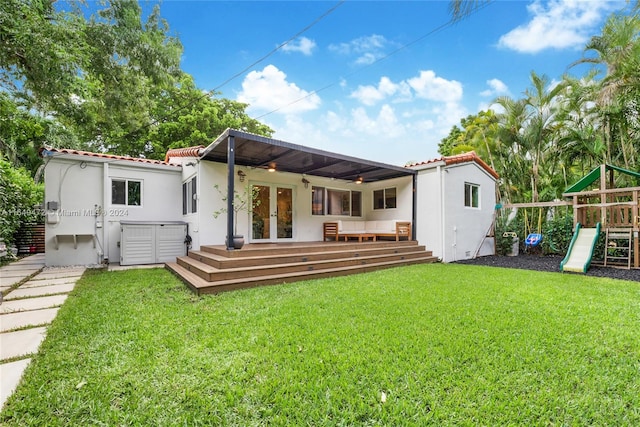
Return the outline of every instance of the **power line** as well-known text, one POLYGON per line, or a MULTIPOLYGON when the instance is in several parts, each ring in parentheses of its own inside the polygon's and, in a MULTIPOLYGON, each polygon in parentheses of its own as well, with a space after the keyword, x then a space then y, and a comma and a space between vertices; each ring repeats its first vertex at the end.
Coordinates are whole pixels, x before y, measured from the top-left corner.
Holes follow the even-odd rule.
POLYGON ((216 91, 241 75, 256 65, 268 58, 288 44, 310 29, 334 11, 340 6, 345 3, 346 0, 340 0, 340 1, 294 35, 279 45, 271 51, 229 78, 214 88, 204 93, 190 102, 174 110, 169 114, 153 121, 153 122, 140 127, 133 131, 128 132, 127 134, 121 137, 121 139, 125 139, 138 132, 151 126, 152 124, 161 122, 171 118, 180 112, 189 108, 202 99, 212 96, 216 91))
MULTIPOLYGON (((454 16, 448 21, 442 24, 423 35, 404 45, 403 45, 382 57, 365 66, 345 75, 345 77, 350 77, 383 61, 403 50, 413 45, 418 43, 426 38, 443 30, 469 17, 490 4, 490 2, 486 1, 472 8, 467 9, 463 16, 454 16)), ((264 117, 279 111, 304 100, 316 94, 339 84, 339 82, 335 81, 319 89, 312 91, 306 95, 287 104, 270 111, 254 118, 254 120, 258 120, 264 117)))
POLYGON ((341 0, 334 6, 328 10, 310 24, 305 27, 300 31, 290 38, 256 61, 226 80, 221 84, 214 88, 211 92, 215 91, 241 75, 251 68, 263 61, 307 31, 323 19, 334 11, 340 6, 345 3, 346 0, 341 0))

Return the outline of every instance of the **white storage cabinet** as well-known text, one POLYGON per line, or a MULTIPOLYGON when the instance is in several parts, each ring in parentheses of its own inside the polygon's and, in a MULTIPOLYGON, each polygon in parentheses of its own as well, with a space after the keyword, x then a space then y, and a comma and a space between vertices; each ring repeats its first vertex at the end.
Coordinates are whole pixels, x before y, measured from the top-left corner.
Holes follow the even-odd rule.
POLYGON ((183 222, 170 221, 164 222, 130 221, 132 222, 121 222, 120 257, 120 265, 129 265, 152 264, 168 262, 175 262, 177 257, 186 255, 185 239, 187 235, 187 224, 183 222))

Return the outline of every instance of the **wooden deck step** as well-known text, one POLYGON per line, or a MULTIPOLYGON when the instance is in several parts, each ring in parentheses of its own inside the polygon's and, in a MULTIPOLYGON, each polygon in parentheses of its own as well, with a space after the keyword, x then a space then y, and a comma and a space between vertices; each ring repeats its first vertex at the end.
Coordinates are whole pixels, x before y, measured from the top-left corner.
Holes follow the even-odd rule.
POLYGON ((252 244, 246 245, 240 250, 228 251, 224 245, 210 246, 201 246, 201 251, 211 253, 230 258, 257 257, 268 256, 276 254, 280 255, 319 252, 324 252, 334 250, 352 250, 363 249, 367 247, 400 247, 405 245, 412 246, 418 246, 418 241, 383 241, 379 240, 375 242, 368 241, 364 242, 351 241, 293 243, 278 243, 272 244, 266 243, 252 244))
POLYGON ((196 293, 213 293, 255 286, 285 283, 301 280, 331 277, 365 272, 405 265, 437 262, 436 258, 421 245, 414 241, 381 241, 376 242, 320 242, 281 244, 257 244, 245 245, 242 250, 229 251, 223 246, 203 246, 200 251, 191 251, 188 256, 177 258, 176 262, 168 263, 166 267, 179 277, 196 293))
POLYGON ((426 255, 421 258, 398 260, 337 268, 320 270, 304 271, 281 274, 267 275, 263 276, 233 279, 209 282, 192 272, 186 269, 177 263, 166 263, 167 268, 184 281, 188 287, 198 294, 216 293, 221 292, 264 285, 281 284, 304 280, 326 278, 354 274, 407 265, 423 263, 432 263, 437 261, 436 257, 426 255))
POLYGON ((228 257, 205 251, 190 251, 188 256, 198 261, 219 269, 232 268, 249 267, 261 265, 267 265, 291 263, 300 263, 350 258, 355 258, 387 254, 392 253, 396 254, 407 253, 426 250, 424 246, 414 245, 403 245, 395 247, 390 251, 389 247, 373 247, 361 245, 353 249, 339 250, 329 247, 331 250, 319 252, 304 252, 304 248, 294 254, 277 254, 257 256, 228 257))
POLYGON ((306 271, 333 269, 344 267, 371 264, 378 264, 390 261, 421 258, 432 255, 424 251, 413 251, 409 252, 389 253, 354 257, 347 254, 341 258, 335 258, 324 260, 297 262, 290 262, 274 257, 271 265, 260 264, 256 266, 217 268, 190 257, 181 257, 177 259, 178 264, 208 281, 216 281, 232 279, 306 271))

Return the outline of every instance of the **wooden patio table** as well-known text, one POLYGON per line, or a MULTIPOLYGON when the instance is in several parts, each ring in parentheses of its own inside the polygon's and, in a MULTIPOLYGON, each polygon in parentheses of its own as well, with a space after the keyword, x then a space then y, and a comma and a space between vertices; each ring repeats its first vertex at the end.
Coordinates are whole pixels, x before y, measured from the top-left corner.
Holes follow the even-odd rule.
POLYGON ((340 236, 343 236, 345 241, 348 241, 348 238, 358 238, 358 242, 362 242, 364 238, 364 240, 370 239, 375 242, 376 240, 376 234, 370 233, 349 233, 345 234, 340 234, 340 236))

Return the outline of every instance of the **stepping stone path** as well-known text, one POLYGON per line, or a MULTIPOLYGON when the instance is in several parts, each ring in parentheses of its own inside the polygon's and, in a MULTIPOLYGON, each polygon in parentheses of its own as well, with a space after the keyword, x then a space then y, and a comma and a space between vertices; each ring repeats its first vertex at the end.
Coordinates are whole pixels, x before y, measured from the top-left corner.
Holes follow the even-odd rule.
POLYGON ((47 327, 54 319, 58 310, 84 272, 84 268, 71 267, 67 268, 45 268, 44 254, 30 256, 0 268, 0 291, 3 297, 0 307, 0 411, 8 398, 15 390, 33 355, 37 352, 40 345, 45 338, 47 327))

